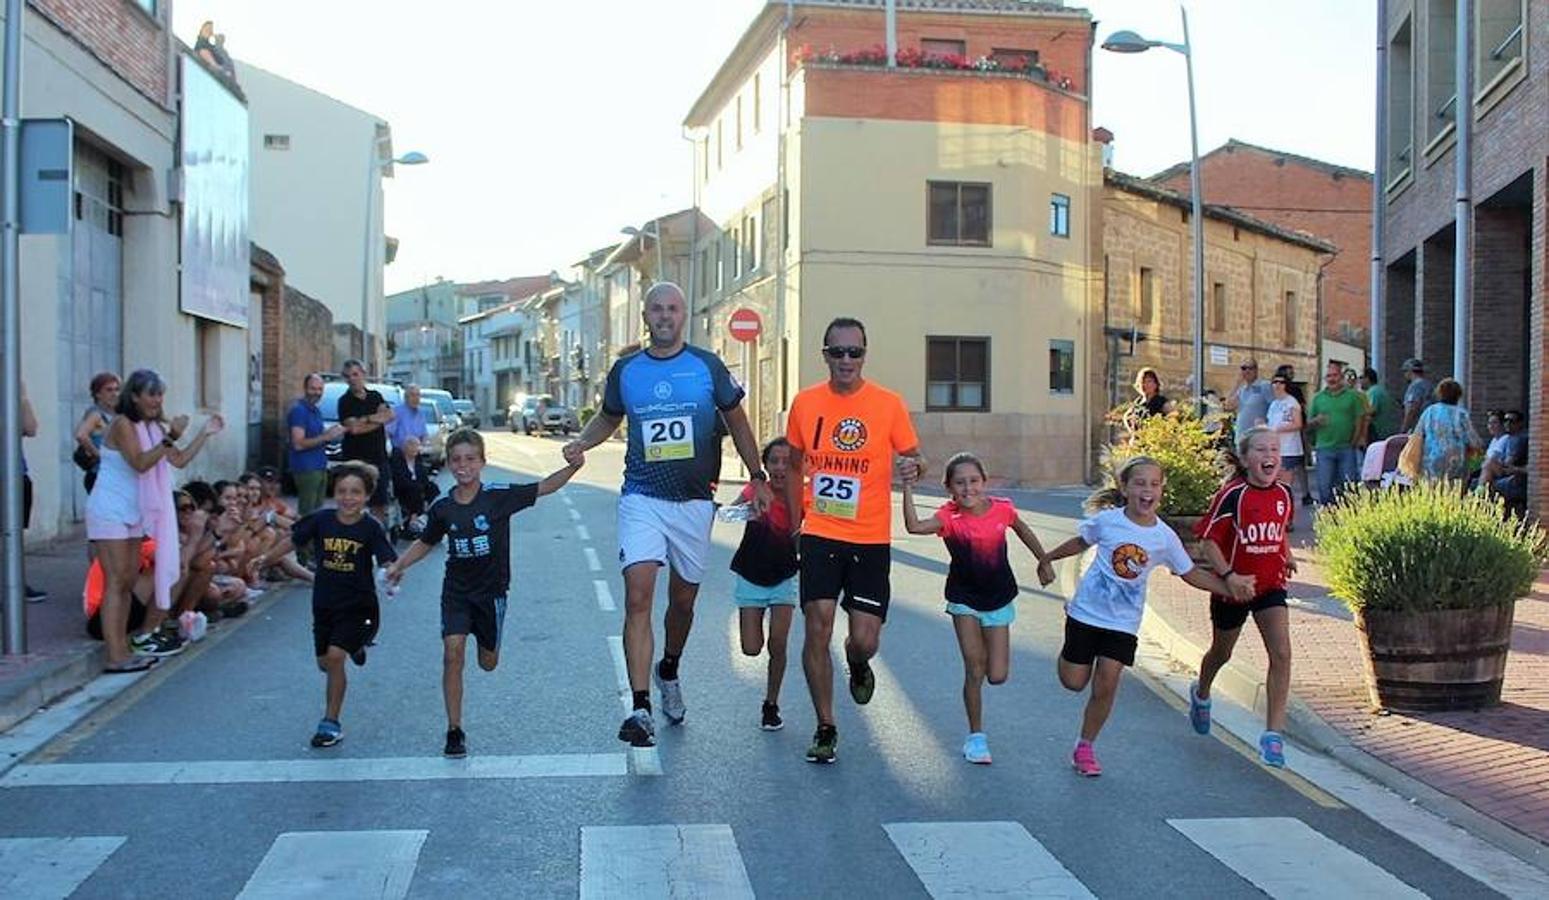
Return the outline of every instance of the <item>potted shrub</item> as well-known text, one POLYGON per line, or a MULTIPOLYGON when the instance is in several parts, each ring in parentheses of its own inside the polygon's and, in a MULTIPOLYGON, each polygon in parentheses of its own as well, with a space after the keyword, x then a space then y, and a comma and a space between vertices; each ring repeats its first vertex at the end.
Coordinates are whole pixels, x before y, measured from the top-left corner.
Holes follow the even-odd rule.
POLYGON ((1194 410, 1196 403, 1179 403, 1175 413, 1136 420, 1126 417, 1129 407, 1116 408, 1109 416, 1124 423, 1124 437, 1103 449, 1101 465, 1109 481, 1125 461, 1134 456, 1150 456, 1164 467, 1166 481, 1160 515, 1181 537, 1193 556, 1197 549, 1193 530, 1197 522, 1208 510, 1210 501, 1221 485, 1226 472, 1226 465, 1217 445, 1217 435, 1206 429, 1216 421, 1209 415, 1203 421, 1194 410))
POLYGON ((1371 700, 1375 707, 1411 710, 1473 709, 1498 703, 1510 641, 1515 601, 1527 595, 1546 560, 1546 535, 1534 524, 1505 516, 1499 502, 1461 492, 1455 482, 1427 482, 1406 490, 1359 490, 1346 495, 1342 503, 1320 513, 1315 525, 1318 553, 1331 590, 1354 612, 1371 700))

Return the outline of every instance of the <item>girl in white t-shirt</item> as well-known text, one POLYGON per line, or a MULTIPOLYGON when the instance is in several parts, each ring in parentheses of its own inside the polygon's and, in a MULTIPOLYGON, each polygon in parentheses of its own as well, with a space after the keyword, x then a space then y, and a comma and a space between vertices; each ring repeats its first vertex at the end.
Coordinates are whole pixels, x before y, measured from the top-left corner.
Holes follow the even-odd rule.
POLYGON ((1304 417, 1301 405, 1289 392, 1289 376, 1278 375, 1271 381, 1274 397, 1268 408, 1266 424, 1278 436, 1281 464, 1278 480, 1294 488, 1297 472, 1305 472, 1306 459, 1303 438, 1304 417))
POLYGON ((1144 456, 1128 459, 1117 472, 1116 485, 1095 495, 1089 506, 1100 510, 1082 522, 1077 534, 1048 553, 1047 562, 1078 555, 1090 547, 1097 547, 1095 557, 1066 608, 1065 641, 1058 662, 1058 678, 1064 687, 1077 693, 1092 685, 1080 732, 1071 763, 1080 775, 1095 777, 1102 773, 1092 745, 1110 713, 1124 667, 1134 663, 1148 577, 1157 566, 1164 565, 1190 585, 1218 595, 1234 595, 1245 602, 1253 597, 1253 577, 1233 574, 1225 579, 1194 565, 1175 531, 1157 518, 1166 482, 1160 463, 1144 456))

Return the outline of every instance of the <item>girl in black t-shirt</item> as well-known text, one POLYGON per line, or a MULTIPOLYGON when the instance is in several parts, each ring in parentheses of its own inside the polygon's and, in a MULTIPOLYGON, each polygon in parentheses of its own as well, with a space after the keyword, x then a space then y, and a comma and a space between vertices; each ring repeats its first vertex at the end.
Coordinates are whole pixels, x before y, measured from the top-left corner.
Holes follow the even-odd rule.
MULTIPOLYGON (((798 594, 797 578, 799 567, 790 514, 784 499, 790 448, 785 438, 777 438, 763 447, 762 460, 774 499, 761 518, 747 518, 742 540, 729 566, 735 574, 734 600, 738 610, 742 652, 755 658, 767 647, 769 658, 766 692, 761 711, 761 728, 769 732, 784 727, 777 703, 787 660, 787 642, 798 594), (769 621, 767 641, 764 630, 764 615, 767 608, 769 621)), ((755 486, 751 483, 746 486, 733 509, 751 509, 755 486)))

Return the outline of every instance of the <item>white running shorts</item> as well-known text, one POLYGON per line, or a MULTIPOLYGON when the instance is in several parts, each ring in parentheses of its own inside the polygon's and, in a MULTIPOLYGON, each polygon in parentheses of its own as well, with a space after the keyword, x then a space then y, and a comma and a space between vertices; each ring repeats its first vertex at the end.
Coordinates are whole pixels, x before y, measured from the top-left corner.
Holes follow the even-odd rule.
POLYGON ((638 494, 624 494, 618 504, 617 533, 620 547, 619 558, 621 570, 641 562, 652 562, 669 566, 685 581, 696 584, 702 581, 709 545, 715 505, 708 500, 669 501, 638 494))

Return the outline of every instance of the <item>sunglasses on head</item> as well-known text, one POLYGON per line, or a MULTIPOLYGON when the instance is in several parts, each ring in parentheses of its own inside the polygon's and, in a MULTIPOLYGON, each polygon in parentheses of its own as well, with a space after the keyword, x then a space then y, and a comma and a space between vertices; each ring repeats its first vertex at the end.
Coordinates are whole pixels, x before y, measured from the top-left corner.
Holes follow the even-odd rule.
POLYGON ((853 359, 862 359, 866 354, 866 348, 859 346, 825 346, 823 349, 824 354, 831 359, 838 359, 846 357, 853 359))
POLYGON ((1252 371, 1258 368, 1256 364, 1244 364, 1240 366, 1240 370, 1245 371, 1252 371))
POLYGON ((1272 379, 1273 384, 1283 385, 1287 385, 1290 383, 1284 378, 1277 378, 1272 379))

